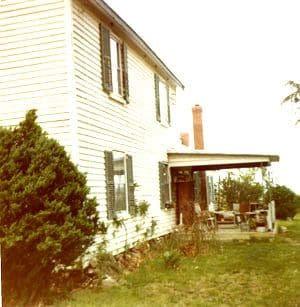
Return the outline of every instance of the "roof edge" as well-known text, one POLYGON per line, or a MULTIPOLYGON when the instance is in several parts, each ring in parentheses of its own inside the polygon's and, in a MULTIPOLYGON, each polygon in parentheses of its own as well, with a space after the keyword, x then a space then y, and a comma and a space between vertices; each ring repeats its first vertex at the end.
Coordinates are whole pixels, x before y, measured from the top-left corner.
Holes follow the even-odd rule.
POLYGON ((221 156, 244 157, 256 157, 260 158, 267 157, 270 159, 270 162, 278 162, 280 161, 280 157, 279 155, 269 154, 259 154, 249 153, 251 154, 245 153, 220 153, 195 150, 191 151, 176 151, 170 150, 166 153, 169 155, 193 155, 212 156, 221 156))
POLYGON ((192 167, 203 170, 216 170, 221 169, 242 168, 257 167, 270 166, 272 162, 279 162, 279 155, 253 154, 221 153, 211 153, 199 151, 195 150, 196 151, 176 152, 168 152, 168 159, 169 167, 179 168, 182 167, 192 167))

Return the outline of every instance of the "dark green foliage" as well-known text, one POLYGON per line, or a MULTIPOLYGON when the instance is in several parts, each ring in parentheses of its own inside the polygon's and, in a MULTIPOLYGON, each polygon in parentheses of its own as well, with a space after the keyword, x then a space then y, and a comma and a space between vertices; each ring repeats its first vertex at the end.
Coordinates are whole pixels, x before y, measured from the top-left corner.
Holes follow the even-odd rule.
POLYGON ((224 208, 232 210, 232 203, 241 203, 258 202, 262 198, 264 189, 262 185, 255 181, 255 170, 250 170, 245 174, 241 174, 237 177, 234 177, 232 173, 228 173, 228 176, 220 181, 218 186, 217 193, 217 197, 219 205, 224 208))
POLYGON ((273 200, 275 201, 276 211, 276 218, 281 219, 285 219, 288 217, 294 217, 297 212, 297 207, 299 204, 299 196, 298 196, 291 190, 285 186, 281 185, 274 185, 276 186, 271 186, 269 189, 269 193, 267 194, 269 199, 266 199, 267 203, 269 200, 273 200))
POLYGON ((293 92, 286 97, 284 98, 283 102, 289 102, 298 103, 300 100, 300 84, 297 83, 293 81, 288 81, 288 83, 287 84, 292 87, 293 91, 293 92))
POLYGON ((163 257, 164 264, 166 268, 170 269, 174 269, 178 268, 179 264, 180 264, 181 258, 182 257, 180 253, 179 252, 175 250, 170 250, 172 251, 168 251, 164 252, 163 257))
POLYGON ((300 195, 296 195, 295 204, 296 204, 297 212, 300 212, 300 195))
POLYGON ((2 249, 2 271, 4 300, 8 301, 12 296, 25 298, 33 301, 37 295, 41 295, 43 291, 47 291, 53 270, 59 264, 68 265, 81 255, 92 242, 97 230, 97 215, 95 199, 89 199, 85 176, 79 172, 75 165, 71 162, 64 149, 57 141, 49 138, 35 122, 37 117, 35 111, 31 110, 27 114, 25 120, 12 130, 0 128, 0 241, 2 249))
MULTIPOLYGON (((288 81, 287 84, 288 85, 292 88, 293 91, 287 96, 284 98, 283 103, 287 102, 291 102, 297 104, 299 104, 300 98, 300 84, 293 81, 288 81)), ((296 123, 299 123, 300 121, 300 119, 297 119, 296 123)))
POLYGON ((144 217, 146 216, 150 205, 147 201, 143 200, 141 201, 137 204, 136 205, 135 209, 136 213, 136 215, 140 215, 140 216, 144 217))

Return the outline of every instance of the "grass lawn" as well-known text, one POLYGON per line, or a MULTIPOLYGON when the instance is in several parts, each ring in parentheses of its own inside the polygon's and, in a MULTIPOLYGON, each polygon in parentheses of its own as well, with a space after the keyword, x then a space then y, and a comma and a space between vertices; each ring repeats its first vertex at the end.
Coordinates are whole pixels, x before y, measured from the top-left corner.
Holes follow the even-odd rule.
POLYGON ((209 254, 198 256, 194 258, 182 257, 179 267, 174 270, 165 267, 162 257, 158 257, 143 264, 138 272, 131 273, 122 277, 121 285, 107 290, 84 290, 74 293, 70 299, 59 303, 55 306, 168 306, 300 306, 300 213, 294 220, 280 223, 288 228, 288 232, 279 235, 273 242, 261 241, 221 243, 215 250, 211 250, 209 254))

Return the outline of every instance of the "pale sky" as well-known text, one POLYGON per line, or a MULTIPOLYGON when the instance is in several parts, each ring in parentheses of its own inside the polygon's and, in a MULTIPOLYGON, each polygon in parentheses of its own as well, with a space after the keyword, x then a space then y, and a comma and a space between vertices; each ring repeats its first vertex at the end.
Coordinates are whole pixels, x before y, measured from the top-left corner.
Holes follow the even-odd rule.
MULTIPOLYGON (((289 92, 289 88, 285 85, 288 80, 300 81, 300 0, 150 0, 105 0, 109 5, 139 34, 186 86, 184 96, 178 96, 191 105, 198 103, 202 105, 204 112, 204 129, 205 145, 207 150, 221 152, 268 153, 280 155, 281 160, 273 171, 278 183, 286 185, 300 194, 300 147, 298 143, 300 135, 300 126, 295 126, 296 117, 294 107, 280 104, 282 100, 289 92)), ((183 130, 186 124, 186 118, 182 122, 183 130)))

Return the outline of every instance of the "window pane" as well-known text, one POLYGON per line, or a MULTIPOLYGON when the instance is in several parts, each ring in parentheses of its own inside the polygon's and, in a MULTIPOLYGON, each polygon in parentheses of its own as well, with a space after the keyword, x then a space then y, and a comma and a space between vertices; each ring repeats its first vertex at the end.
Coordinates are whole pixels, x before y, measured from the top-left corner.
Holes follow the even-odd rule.
POLYGON ((114 180, 114 184, 115 202, 116 210, 126 210, 126 183, 125 162, 125 156, 123 153, 113 152, 113 158, 114 180))
POLYGON ((122 96, 123 96, 123 64, 124 58, 123 60, 122 46, 120 42, 117 42, 117 47, 118 65, 118 72, 117 70, 118 76, 118 94, 122 96))
POLYGON ((123 88, 122 73, 123 75, 122 68, 122 58, 121 45, 119 41, 113 37, 110 38, 111 58, 112 79, 112 83, 113 91, 116 94, 122 95, 123 93, 123 88))
POLYGON ((111 56, 111 61, 112 79, 112 83, 113 91, 114 93, 118 93, 118 55, 117 46, 117 42, 115 39, 111 38, 110 40, 111 56))
POLYGON ((165 208, 165 204, 170 201, 169 181, 168 166, 168 165, 164 163, 162 163, 160 161, 159 166, 160 164, 159 170, 160 168, 160 185, 161 207, 164 208, 165 208))

